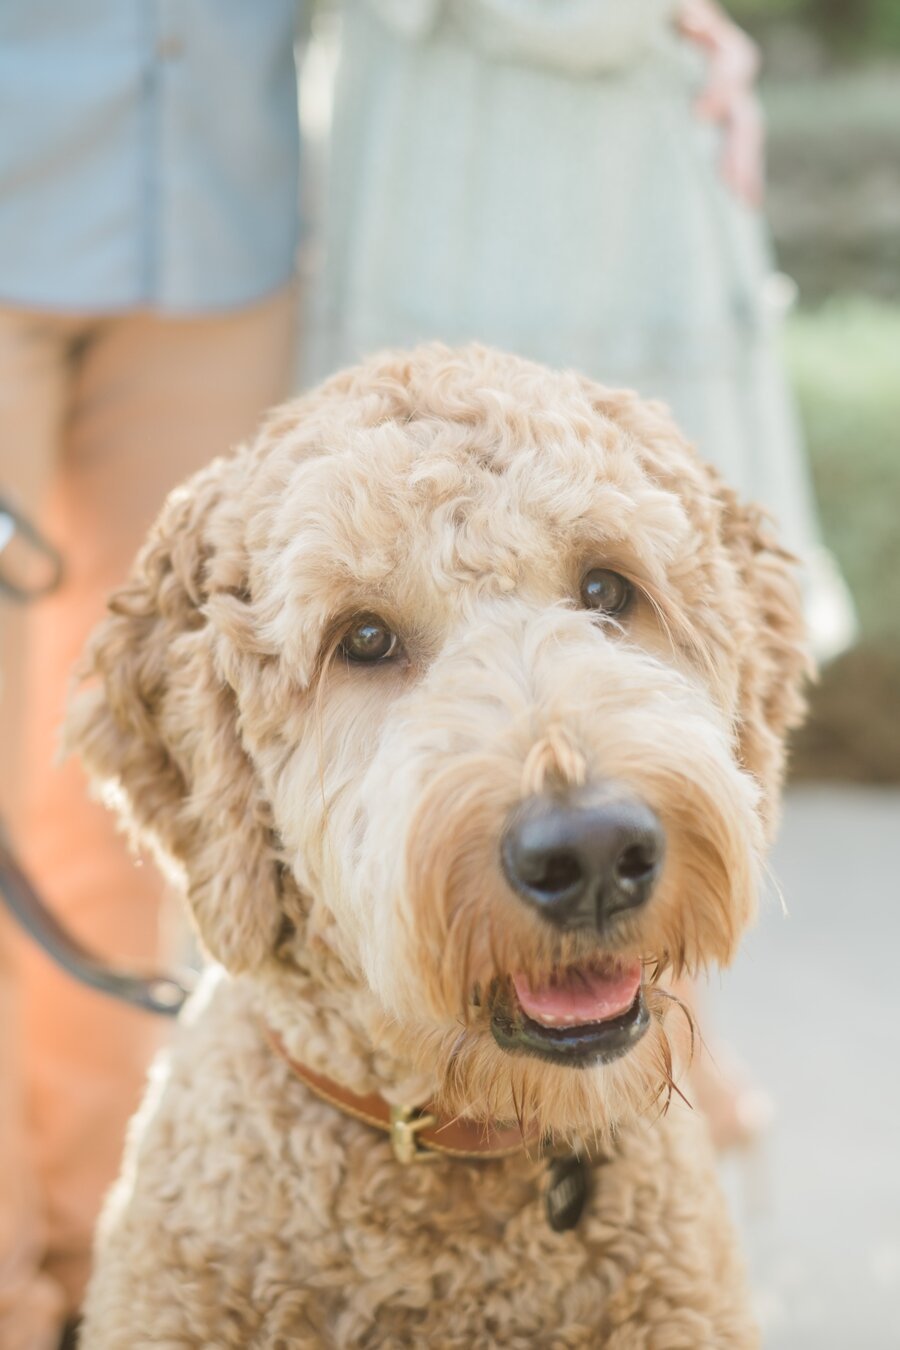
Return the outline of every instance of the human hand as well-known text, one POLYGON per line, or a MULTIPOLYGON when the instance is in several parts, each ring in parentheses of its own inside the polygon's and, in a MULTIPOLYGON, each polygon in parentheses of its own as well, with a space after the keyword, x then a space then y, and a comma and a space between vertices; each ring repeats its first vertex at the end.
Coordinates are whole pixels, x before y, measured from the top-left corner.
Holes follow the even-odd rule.
POLYGON ((721 125, 724 139, 721 168, 724 179, 740 198, 751 206, 758 207, 762 203, 764 186, 764 120, 755 87, 760 63, 758 48, 751 38, 732 22, 714 0, 681 0, 676 21, 679 32, 704 49, 708 59, 707 83, 696 101, 694 111, 702 119, 721 125))

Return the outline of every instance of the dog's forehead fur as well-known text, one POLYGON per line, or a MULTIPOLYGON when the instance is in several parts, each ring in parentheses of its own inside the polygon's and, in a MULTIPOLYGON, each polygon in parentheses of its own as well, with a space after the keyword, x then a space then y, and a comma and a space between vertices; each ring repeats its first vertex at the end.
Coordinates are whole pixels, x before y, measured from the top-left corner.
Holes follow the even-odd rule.
POLYGON ((678 435, 662 408, 641 403, 631 394, 607 392, 570 373, 554 373, 476 347, 462 354, 427 347, 413 358, 388 358, 364 379, 340 376, 316 395, 283 408, 267 427, 251 478, 245 532, 249 588, 258 604, 259 635, 300 670, 309 667, 312 645, 328 622, 346 611, 391 606, 397 619, 426 624, 481 597, 521 591, 542 604, 577 596, 580 575, 589 567, 608 566, 624 572, 651 594, 669 631, 703 644, 708 665, 715 648, 730 645, 729 626, 722 620, 728 594, 737 589, 735 572, 718 536, 721 511, 708 470, 678 435))

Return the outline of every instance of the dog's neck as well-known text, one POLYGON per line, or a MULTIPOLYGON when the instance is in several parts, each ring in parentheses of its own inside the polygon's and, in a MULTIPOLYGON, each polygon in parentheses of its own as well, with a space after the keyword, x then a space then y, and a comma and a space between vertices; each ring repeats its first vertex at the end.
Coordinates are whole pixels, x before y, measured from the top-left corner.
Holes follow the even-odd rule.
POLYGON ((330 963, 327 972, 317 969, 315 961, 303 965, 272 960, 260 974, 242 977, 251 983, 254 1001, 265 1025, 279 1037, 288 1055, 316 1074, 326 1076, 343 1087, 360 1094, 378 1093, 390 1104, 415 1106, 433 1099, 439 1086, 433 1074, 414 1068, 404 1056, 397 1032, 372 995, 330 963))

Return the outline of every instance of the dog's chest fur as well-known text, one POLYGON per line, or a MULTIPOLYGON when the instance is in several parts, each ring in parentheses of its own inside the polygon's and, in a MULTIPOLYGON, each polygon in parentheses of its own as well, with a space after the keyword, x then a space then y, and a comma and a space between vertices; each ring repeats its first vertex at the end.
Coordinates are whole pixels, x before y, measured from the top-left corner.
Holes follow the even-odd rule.
POLYGON ((472 1163, 446 1160, 404 1168, 395 1162, 386 1138, 318 1101, 269 1050, 252 1009, 236 986, 224 985, 197 1024, 186 1032, 143 1108, 122 1180, 111 1197, 101 1234, 102 1262, 88 1301, 86 1343, 90 1350, 147 1346, 264 1347, 270 1350, 331 1346, 514 1347, 755 1345, 740 1297, 741 1282, 726 1217, 710 1204, 716 1190, 700 1132, 684 1111, 622 1132, 612 1160, 593 1170, 591 1197, 577 1229, 555 1234, 547 1222, 543 1196, 546 1162, 523 1159, 472 1163), (126 1309, 109 1307, 107 1290, 122 1289, 124 1263, 132 1296, 126 1309), (135 1339, 144 1298, 154 1329, 152 1340, 135 1339), (710 1307, 710 1287, 721 1289, 720 1303, 710 1307))

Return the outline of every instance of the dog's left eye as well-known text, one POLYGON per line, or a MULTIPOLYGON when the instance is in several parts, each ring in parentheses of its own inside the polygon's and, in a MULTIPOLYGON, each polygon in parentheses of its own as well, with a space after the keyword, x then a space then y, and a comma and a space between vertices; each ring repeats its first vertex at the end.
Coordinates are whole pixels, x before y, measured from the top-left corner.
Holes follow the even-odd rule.
POLYGON ((618 616, 627 609, 633 598, 633 586, 628 579, 609 569, 596 568, 587 572, 581 581, 581 599, 585 607, 605 614, 618 616))
POLYGON ((377 663, 388 659, 396 653, 399 645, 399 638, 384 621, 375 615, 366 615, 357 619, 342 639, 339 650, 348 660, 359 663, 377 663))

